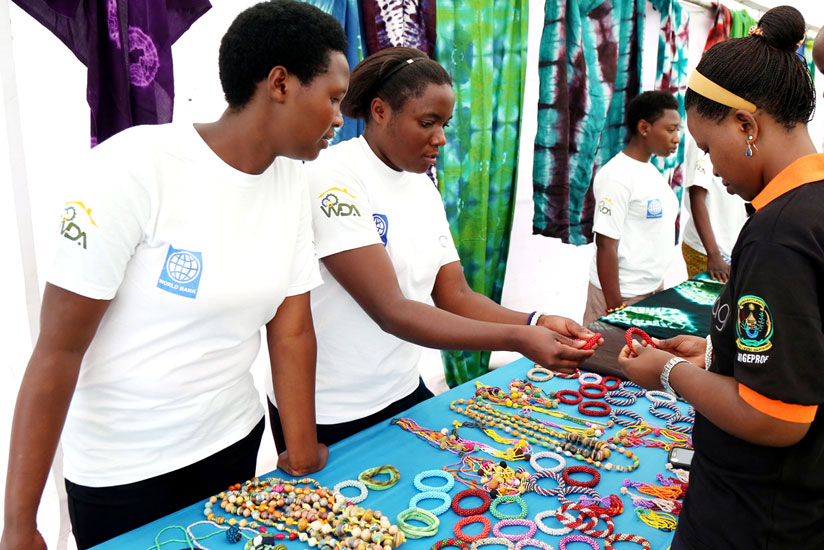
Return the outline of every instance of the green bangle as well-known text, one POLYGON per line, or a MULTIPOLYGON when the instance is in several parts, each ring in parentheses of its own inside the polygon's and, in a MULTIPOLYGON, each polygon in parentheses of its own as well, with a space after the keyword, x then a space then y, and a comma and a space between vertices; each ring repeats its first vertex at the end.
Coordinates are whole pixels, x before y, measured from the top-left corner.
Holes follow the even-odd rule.
POLYGON ((390 488, 398 482, 401 476, 397 468, 388 464, 377 467, 370 468, 362 472, 358 475, 358 480, 362 482, 369 490, 385 490, 390 488), (389 480, 375 480, 374 478, 383 473, 389 474, 389 480))
POLYGON ((399 529, 407 538, 412 539, 422 538, 432 536, 438 532, 439 526, 439 519, 432 513, 424 509, 413 507, 405 510, 398 514, 397 519, 397 525, 399 529), (422 521, 425 525, 421 527, 406 523, 411 520, 422 521))
POLYGON ((496 518, 501 520, 506 519, 524 519, 527 515, 528 507, 525 501, 518 495, 501 495, 492 502, 489 509, 490 513, 496 518), (519 514, 515 515, 504 514, 497 511, 498 504, 503 504, 508 502, 517 503, 521 509, 519 514))

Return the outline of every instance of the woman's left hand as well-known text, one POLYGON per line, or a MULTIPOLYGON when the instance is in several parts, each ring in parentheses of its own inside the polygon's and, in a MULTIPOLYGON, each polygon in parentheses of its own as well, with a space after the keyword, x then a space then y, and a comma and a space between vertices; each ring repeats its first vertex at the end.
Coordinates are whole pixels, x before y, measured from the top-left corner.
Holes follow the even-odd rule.
POLYGON ((624 346, 619 354, 618 362, 625 376, 638 385, 649 390, 661 390, 660 375, 667 361, 676 356, 668 352, 641 345, 636 342, 632 352, 628 346, 624 346))
MULTIPOLYGON (((569 338, 580 340, 587 340, 592 337, 594 333, 572 320, 566 317, 550 315, 542 315, 538 321, 538 325, 553 331, 569 338)), ((605 341, 601 337, 596 344, 589 349, 595 349, 605 341)))

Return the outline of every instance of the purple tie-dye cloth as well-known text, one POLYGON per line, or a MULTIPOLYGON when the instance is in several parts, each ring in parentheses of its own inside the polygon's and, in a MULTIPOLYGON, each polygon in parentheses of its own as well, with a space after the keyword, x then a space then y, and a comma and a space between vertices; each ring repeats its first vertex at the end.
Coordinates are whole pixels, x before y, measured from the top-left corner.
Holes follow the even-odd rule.
POLYGON ((362 0, 364 37, 367 56, 388 47, 399 46, 416 48, 424 52, 430 57, 434 56, 436 35, 436 0, 362 0))
POLYGON ((211 5, 208 0, 12 0, 19 6, 56 35, 88 69, 87 84, 87 98, 91 111, 91 145, 94 146, 120 131, 133 125, 163 123, 172 121, 174 97, 174 84, 171 46, 211 5))

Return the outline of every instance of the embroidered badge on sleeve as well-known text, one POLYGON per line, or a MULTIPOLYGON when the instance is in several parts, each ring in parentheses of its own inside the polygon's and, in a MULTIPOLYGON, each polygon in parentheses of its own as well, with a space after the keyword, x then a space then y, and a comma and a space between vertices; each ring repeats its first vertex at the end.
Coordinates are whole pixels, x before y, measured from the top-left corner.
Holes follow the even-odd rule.
MULTIPOLYGON (((772 348, 771 338, 773 334, 773 320, 769 309, 766 303, 762 298, 751 295, 741 297, 738 301, 738 316, 736 330, 738 338, 736 342, 739 349, 747 352, 758 353, 766 351, 772 348)), ((761 361, 743 361, 747 362, 763 362, 761 361)))

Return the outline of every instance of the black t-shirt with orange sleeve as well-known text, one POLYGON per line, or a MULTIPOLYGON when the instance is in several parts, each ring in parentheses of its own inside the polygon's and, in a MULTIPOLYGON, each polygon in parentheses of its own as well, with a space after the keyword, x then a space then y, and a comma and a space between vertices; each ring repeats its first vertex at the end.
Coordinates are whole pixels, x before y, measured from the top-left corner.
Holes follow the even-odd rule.
POLYGON ((715 356, 710 370, 737 379, 740 397, 757 410, 788 422, 812 422, 804 439, 789 447, 767 447, 748 443, 719 429, 700 414, 696 414, 693 442, 696 451, 690 476, 690 484, 679 522, 678 533, 691 548, 712 550, 733 549, 764 550, 824 548, 824 406, 824 292, 824 155, 811 155, 797 160, 772 181, 751 204, 756 210, 744 226, 733 251, 730 279, 713 307, 711 334, 715 356))

